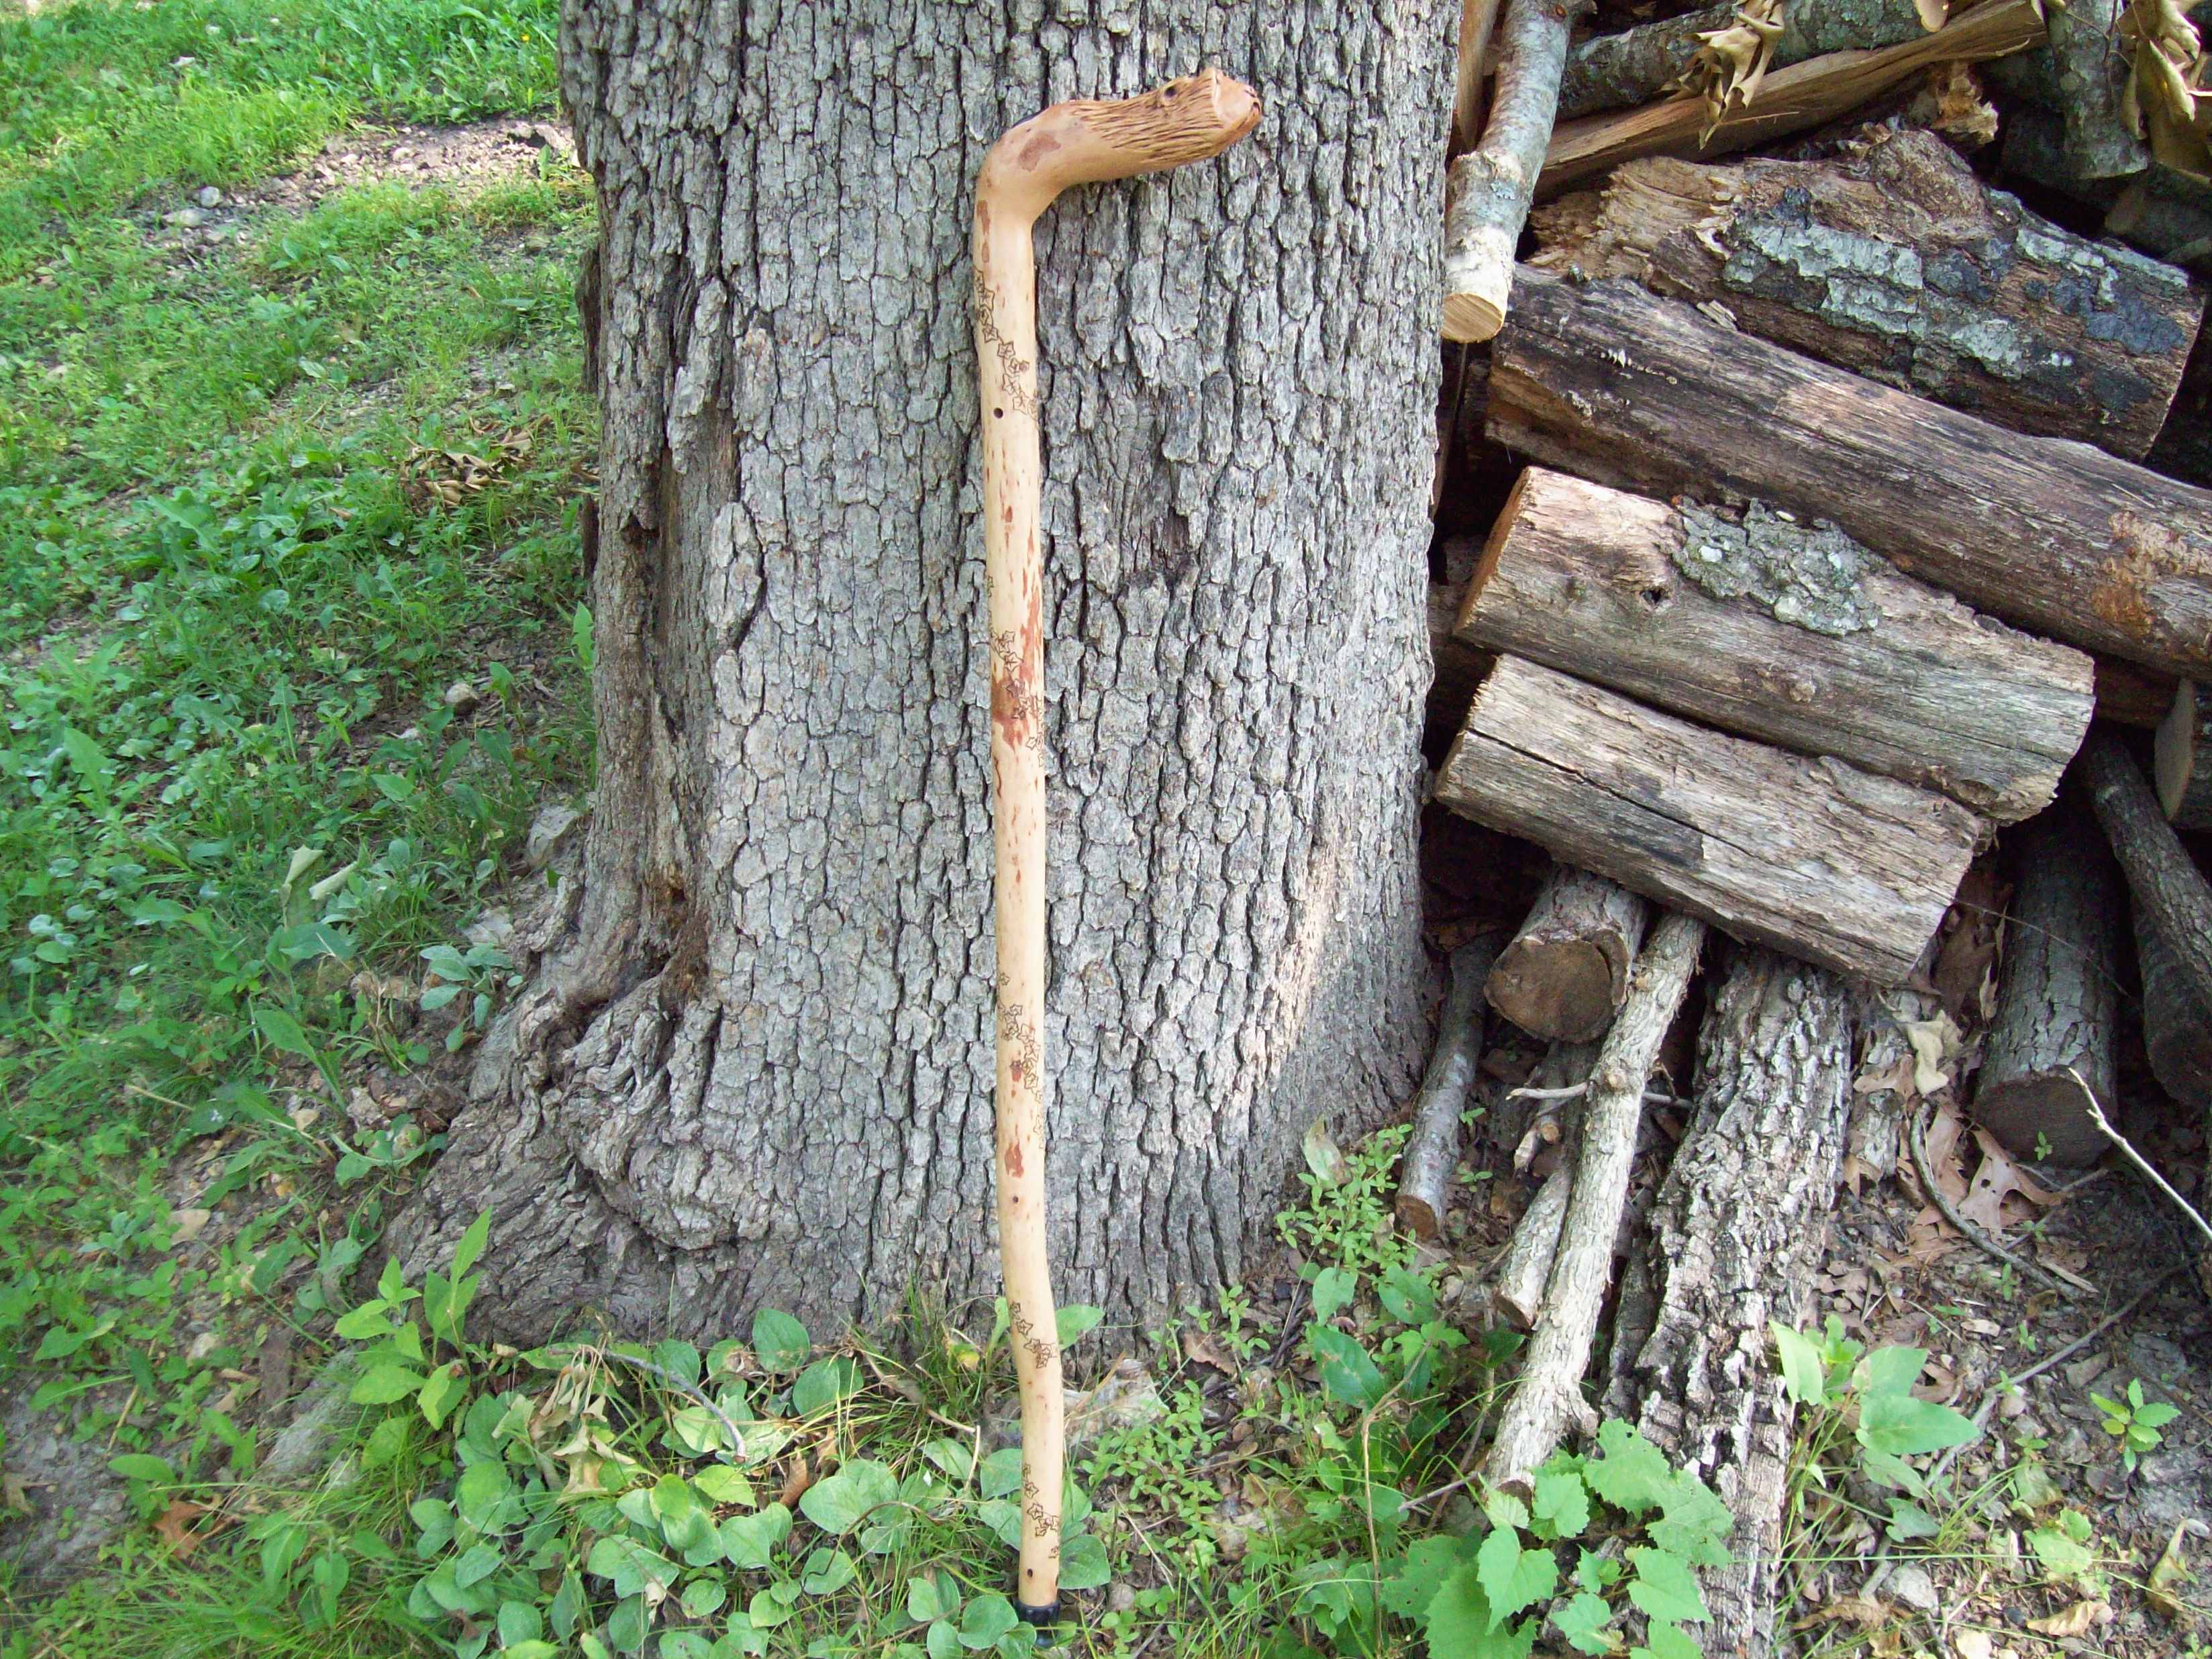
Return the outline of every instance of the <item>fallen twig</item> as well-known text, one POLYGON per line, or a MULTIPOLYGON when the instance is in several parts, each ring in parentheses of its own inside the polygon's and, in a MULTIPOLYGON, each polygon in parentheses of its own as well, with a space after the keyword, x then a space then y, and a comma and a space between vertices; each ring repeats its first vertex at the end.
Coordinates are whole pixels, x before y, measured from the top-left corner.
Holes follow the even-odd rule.
POLYGON ((2049 1270, 2005 1248, 1964 1217, 1936 1182, 1926 1151, 1924 1135, 1928 1112, 1915 1113, 1910 1122, 1909 1141, 1914 1165, 1925 1194, 1948 1223, 1981 1250, 2025 1276, 2034 1279, 2069 1300, 2078 1299, 2087 1292, 2059 1278, 2049 1270))
POLYGON ((2212 1242, 2212 1225, 2111 1124, 2097 1102, 2094 1095, 2070 1066, 2064 1069, 2082 1089, 2093 1123, 2157 1188, 2185 1214, 2209 1242, 2212 1242))

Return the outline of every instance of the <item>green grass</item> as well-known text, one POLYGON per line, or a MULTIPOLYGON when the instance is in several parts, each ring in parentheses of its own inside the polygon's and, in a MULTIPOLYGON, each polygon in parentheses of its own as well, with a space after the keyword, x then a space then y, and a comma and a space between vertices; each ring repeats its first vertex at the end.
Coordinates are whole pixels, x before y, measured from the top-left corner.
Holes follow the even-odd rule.
POLYGON ((407 1123, 361 1142, 331 1091, 362 1060, 415 1065, 429 1057, 356 975, 424 980, 425 952, 474 990, 498 989, 500 959, 458 952, 461 926, 513 878, 508 856, 538 800, 584 786, 590 742, 569 618, 582 597, 574 520, 594 439, 568 286, 591 219, 587 185, 559 164, 477 195, 371 185, 331 197, 304 216, 263 213, 222 246, 156 246, 139 210, 204 181, 234 185, 267 173, 355 118, 441 120, 549 106, 554 7, 543 3, 82 3, 0 12, 0 1379, 118 1455, 159 1447, 182 1468, 235 1474, 253 1458, 221 1382, 270 1324, 314 1315, 374 1233, 385 1177, 433 1146, 407 1123), (234 1212, 190 1261, 173 1249, 201 1208, 234 1212), (464 678, 483 701, 457 712, 443 692, 464 678))

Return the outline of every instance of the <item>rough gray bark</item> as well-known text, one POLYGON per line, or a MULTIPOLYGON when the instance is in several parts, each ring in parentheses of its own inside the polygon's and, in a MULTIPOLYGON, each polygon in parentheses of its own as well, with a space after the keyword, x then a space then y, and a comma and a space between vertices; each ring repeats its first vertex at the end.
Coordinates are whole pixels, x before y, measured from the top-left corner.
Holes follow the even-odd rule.
POLYGON ((2050 7, 2046 22, 2063 132, 2063 155, 2069 174, 2079 179, 2106 179, 2136 173, 2149 164, 2149 149, 2135 133, 2123 104, 2130 76, 2130 56, 2121 27, 2130 0, 2069 0, 2065 5, 2050 7))
POLYGON ((2144 1033, 2148 1064, 2160 1085, 2175 1101, 2201 1111, 2212 1107, 2212 1006, 2195 994, 2171 945, 2137 914, 2136 931, 2142 994, 2144 1033))
POLYGON ((2156 928, 2168 945, 2190 991, 2209 1006, 2212 1006, 2212 889, 2164 817, 2136 762, 2111 730, 2094 730, 2077 763, 2077 775, 2124 876, 2136 906, 2139 926, 2156 928))
POLYGON ((1486 935, 1455 950, 1450 959, 1448 989, 1435 1047, 1413 1109, 1413 1131, 1401 1158, 1401 1181, 1395 1207, 1399 1221, 1419 1238, 1435 1238, 1441 1231, 1450 1187, 1461 1152, 1461 1120, 1482 1053, 1484 1029, 1481 990, 1499 942, 1495 935, 1486 935))
POLYGON ((1601 191, 1561 198, 1533 216, 1542 248, 1533 264, 1589 278, 1625 275, 1670 298, 1718 302, 1744 331, 2020 431, 2081 439, 2132 460, 2148 454, 2172 405, 2203 317, 2204 300, 2172 266, 2075 235, 2024 210, 2015 198, 1985 188, 1955 150, 1925 129, 1874 129, 1833 155, 1809 161, 1757 159, 1713 167, 1653 157, 1617 169, 1601 191))
POLYGON ((1649 919, 1649 905, 1608 878, 1563 864, 1555 864, 1516 933, 1492 966, 1485 992, 1491 1006, 1523 1030, 1549 1039, 1581 1043, 1601 1036, 1626 997, 1629 973, 1649 919))
POLYGON ((2212 830, 2212 695, 2193 680, 2179 683, 2172 704, 2156 730, 2154 745, 2154 771, 2159 801, 2169 822, 2190 830, 2212 830))
POLYGON ((2112 205, 2104 222, 2105 231, 2143 251, 2203 275, 2212 274, 2212 182, 2156 161, 2127 184, 2112 205))
POLYGON ((2112 863, 2086 811, 2069 795, 2020 831, 2017 877, 1996 1007, 1972 1101, 1972 1116, 2015 1154, 2078 1165, 2096 1162, 2108 1145, 2087 1110, 2081 1091, 2085 1084, 2108 1115, 2117 1110, 2114 1037, 2119 885, 2112 863))
POLYGON ((1810 760, 1697 726, 1510 655, 1483 684, 1434 789, 1437 801, 1487 826, 1538 842, 1563 861, 1600 873, 1661 902, 1701 916, 1736 936, 1887 985, 1907 975, 1941 921, 1984 830, 1980 819, 1947 798, 1830 760, 1810 760))
POLYGON ((2093 664, 2085 653, 2005 627, 1900 572, 1829 524, 1791 520, 1755 502, 1740 513, 1680 497, 1671 506, 1537 466, 1523 471, 1475 566, 1455 631, 1466 645, 1513 653, 1724 729, 1938 790, 2001 823, 2027 817, 2047 805, 2088 726, 2094 707, 2093 664))
POLYGON ((1843 1151, 1850 1083, 1851 990, 1835 976, 1759 950, 1736 951, 1703 1023, 1694 1113, 1650 1212, 1646 1241, 1627 1267, 1612 1341, 1606 1413, 1632 1422, 1677 1465, 1705 1478, 1735 1516, 1729 1566, 1701 1575, 1713 1620, 1705 1650, 1712 1656, 1763 1656, 1772 1650, 1779 1549, 1794 1412, 1769 1355, 1768 1320, 1800 1323, 1808 1279, 1820 1261, 1843 1151))
POLYGON ((1805 516, 1826 518, 1905 570, 2011 622, 2178 673, 2212 668, 2212 495, 2076 442, 2021 434, 1754 339, 1686 306, 1617 280, 1578 285, 1528 274, 1493 353, 1486 424, 1492 439, 1538 459, 1620 488, 1757 499, 1805 516))
POLYGON ((1492 338, 1503 319, 1516 270, 1515 256, 1553 131, 1559 82, 1572 19, 1586 0, 1505 0, 1496 93, 1479 145, 1450 164, 1446 205, 1443 332, 1447 340, 1477 343, 1492 338))
MULTIPOLYGON (((1914 1052, 1904 1025, 1931 1018, 1942 1008, 1940 996, 1913 986, 1928 983, 1939 949, 1933 941, 1908 982, 1887 991, 1863 990, 1855 1019, 1861 1038, 1856 1075, 1862 1078, 1891 1073, 1899 1063, 1911 1064, 1914 1052)), ((1852 1092, 1846 1134, 1844 1177, 1853 1182, 1886 1179, 1896 1172, 1904 1152, 1907 1115, 1920 1097, 1915 1091, 1881 1086, 1852 1092)))
POLYGON ((479 1068, 480 1095, 399 1233, 411 1260, 427 1260, 489 1201, 501 1328, 538 1332, 596 1304, 627 1329, 727 1332, 751 1305, 783 1305, 825 1329, 891 1309, 914 1281, 959 1304, 994 1286, 988 732, 967 244, 973 178, 1003 130, 1063 97, 1130 94, 1212 61, 1259 87, 1267 114, 1257 141, 1201 169, 1072 194, 1039 227, 1049 737, 1058 806, 1050 846, 1053 1257, 1063 1294, 1140 1324, 1244 1267, 1315 1117, 1355 1134, 1407 1097, 1426 1039, 1414 860, 1420 696, 1427 678, 1422 564, 1437 372, 1432 337, 1447 33, 1438 4, 1228 11, 1186 0, 1079 24, 1001 3, 726 9, 696 0, 568 1, 562 25, 564 93, 599 197, 599 390, 605 416, 594 580, 599 782, 581 902, 479 1068))
MULTIPOLYGON (((1741 8, 1725 3, 1584 40, 1569 56, 1559 97, 1559 118, 1565 119, 1639 106, 1665 95, 1698 54, 1702 33, 1729 27, 1741 8)), ((1917 0, 1800 0, 1786 8, 1784 30, 1774 44, 1771 67, 1778 69, 1835 51, 1885 47, 1911 41, 1942 26, 1948 7, 1936 0, 1931 17, 1917 0)))
POLYGON ((1627 1194, 1644 1088, 1658 1049, 1693 977, 1705 930, 1702 922, 1673 913, 1657 921, 1638 960, 1629 999, 1601 1048, 1584 1103, 1577 1166, 1541 1310, 1523 1364, 1482 1468, 1490 1484, 1526 1496, 1535 1469, 1550 1455, 1570 1425, 1587 1430, 1595 1420, 1580 1390, 1605 1291, 1612 1277, 1613 1246, 1627 1194))

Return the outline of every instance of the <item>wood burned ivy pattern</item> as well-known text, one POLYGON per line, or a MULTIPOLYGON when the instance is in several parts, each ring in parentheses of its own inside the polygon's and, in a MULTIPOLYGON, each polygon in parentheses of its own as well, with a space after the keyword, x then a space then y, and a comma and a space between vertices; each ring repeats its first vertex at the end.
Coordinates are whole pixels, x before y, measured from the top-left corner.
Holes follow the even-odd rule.
POLYGON ((1013 408, 1034 419, 1041 414, 1041 405, 1036 393, 1025 385, 1034 368, 1034 362, 1021 356, 1012 342, 999 331, 995 319, 997 299, 979 270, 974 278, 973 305, 975 332, 980 345, 997 361, 1001 383, 1000 393, 1013 408))
POLYGON ((991 635, 993 660, 992 692, 994 720, 1014 747, 1027 747, 1041 754, 1044 746, 1042 696, 1023 673, 1022 653, 1017 633, 1008 629, 991 635))
POLYGON ((1019 1304, 1009 1302, 1009 1317, 1011 1327, 1021 1346, 1028 1353, 1032 1367, 1042 1368, 1051 1364, 1058 1356, 1054 1340, 1040 1334, 1019 1304))
POLYGON ((1041 1094, 1042 1073, 1041 1041, 1036 1028, 1021 1004, 1008 1000, 1009 988, 1006 975, 1000 974, 997 1018, 1000 1040, 1017 1051, 1008 1070, 1013 1084, 1034 1095, 1041 1094))

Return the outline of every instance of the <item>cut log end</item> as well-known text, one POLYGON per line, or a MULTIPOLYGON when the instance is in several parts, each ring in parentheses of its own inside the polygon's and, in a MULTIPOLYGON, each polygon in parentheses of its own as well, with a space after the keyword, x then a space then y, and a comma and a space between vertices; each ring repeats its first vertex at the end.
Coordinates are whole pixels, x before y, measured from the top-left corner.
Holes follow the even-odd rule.
POLYGON ((1504 320, 1509 280, 1498 285, 1495 297, 1474 292, 1457 292, 1446 295, 1443 304, 1443 337, 1449 342, 1479 344, 1492 340, 1500 331, 1504 320))
POLYGON ((2087 1093, 2071 1074, 2063 1070, 2013 1079, 1978 1090, 1973 1108, 1974 1119, 2017 1156, 2079 1167, 2095 1163, 2108 1145, 2087 1111, 2087 1093))
POLYGON ((2212 764, 2208 764, 2206 738, 2212 731, 2212 701, 2201 694, 2197 683, 2185 679, 2178 683, 2170 708, 2155 730, 2153 775, 2159 803, 2169 822, 2190 830, 2212 829, 2212 764))
POLYGON ((1601 1036, 1613 1017, 1625 988, 1627 963, 1625 957, 1593 940, 1518 939, 1501 957, 1492 975, 1487 993, 1491 1005, 1518 1027, 1536 1035, 1571 1041, 1584 1041, 1601 1036))

